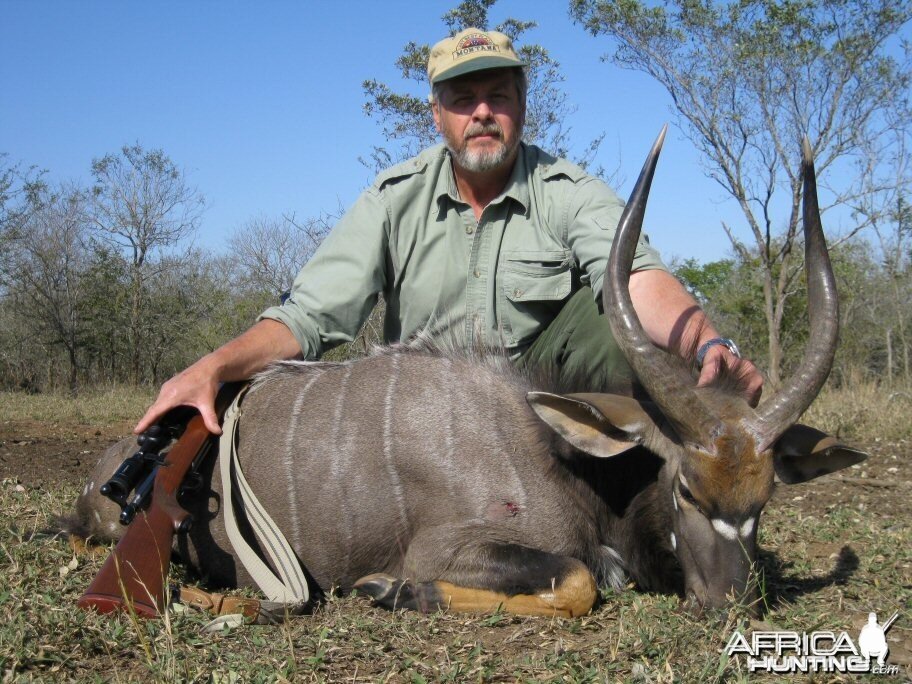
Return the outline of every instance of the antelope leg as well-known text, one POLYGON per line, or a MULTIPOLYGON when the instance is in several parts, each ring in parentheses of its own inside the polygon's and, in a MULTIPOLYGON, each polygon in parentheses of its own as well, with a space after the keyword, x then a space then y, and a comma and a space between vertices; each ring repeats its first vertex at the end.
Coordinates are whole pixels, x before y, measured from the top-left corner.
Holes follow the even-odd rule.
POLYGON ((376 604, 389 609, 410 609, 428 613, 443 608, 459 612, 488 612, 501 609, 514 614, 573 617, 588 613, 596 599, 597 590, 593 576, 583 563, 575 559, 512 544, 481 544, 467 555, 465 548, 442 578, 431 581, 414 581, 383 574, 372 574, 358 580, 353 587, 371 596, 376 604))

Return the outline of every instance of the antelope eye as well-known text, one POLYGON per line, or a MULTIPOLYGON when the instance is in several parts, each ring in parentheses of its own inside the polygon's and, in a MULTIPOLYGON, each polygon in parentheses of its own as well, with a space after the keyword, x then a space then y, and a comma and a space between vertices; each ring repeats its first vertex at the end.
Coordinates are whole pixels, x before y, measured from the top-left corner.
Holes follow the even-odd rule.
POLYGON ((690 504, 699 509, 699 505, 690 490, 685 486, 683 484, 679 484, 679 492, 682 498, 690 504))

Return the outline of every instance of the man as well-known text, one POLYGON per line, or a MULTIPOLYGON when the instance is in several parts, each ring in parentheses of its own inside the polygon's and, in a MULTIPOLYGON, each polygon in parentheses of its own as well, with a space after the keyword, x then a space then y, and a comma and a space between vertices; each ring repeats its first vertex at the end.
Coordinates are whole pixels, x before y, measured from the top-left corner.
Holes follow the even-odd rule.
MULTIPOLYGON (((606 185, 573 165, 521 142, 526 100, 525 68, 504 34, 468 28, 434 46, 428 63, 433 118, 445 142, 379 175, 342 220, 297 277, 290 298, 281 306, 268 309, 253 327, 165 383, 158 398, 135 428, 139 433, 170 408, 181 404, 198 407, 209 431, 220 433, 213 405, 219 383, 248 378, 273 361, 298 357, 313 359, 333 345, 352 339, 382 293, 387 305, 384 333, 386 341, 406 340, 419 333, 471 346, 479 342, 501 347, 521 364, 547 363, 577 377, 603 379, 629 370, 611 342, 605 319, 598 315, 596 301, 622 203, 606 185)), ((724 365, 744 380, 746 397, 756 405, 763 382, 753 363, 740 359, 733 343, 720 337, 679 282, 668 273, 646 239, 641 239, 629 284, 632 300, 643 327, 654 343, 666 349, 680 349, 684 340, 696 338, 702 369, 700 383, 708 383, 724 365)))

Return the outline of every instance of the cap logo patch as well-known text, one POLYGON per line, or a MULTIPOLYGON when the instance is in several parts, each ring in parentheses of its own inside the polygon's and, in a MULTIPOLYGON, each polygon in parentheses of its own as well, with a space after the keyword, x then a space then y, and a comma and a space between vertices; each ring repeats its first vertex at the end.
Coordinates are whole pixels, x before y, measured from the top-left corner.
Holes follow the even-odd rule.
POLYGON ((479 33, 470 34, 462 38, 457 45, 456 49, 453 53, 453 58, 458 59, 472 53, 479 52, 499 52, 499 49, 487 35, 479 33))

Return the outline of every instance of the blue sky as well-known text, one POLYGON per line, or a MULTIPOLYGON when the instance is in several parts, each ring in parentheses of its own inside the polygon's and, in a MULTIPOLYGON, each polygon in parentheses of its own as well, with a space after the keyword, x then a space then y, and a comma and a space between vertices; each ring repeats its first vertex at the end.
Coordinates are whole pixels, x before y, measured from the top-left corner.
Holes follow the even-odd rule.
MULTIPOLYGON (((0 149, 12 161, 47 169, 50 181, 89 181, 91 160, 137 141, 147 148, 161 148, 183 169, 208 202, 196 243, 220 252, 229 233, 251 218, 293 212, 303 218, 349 206, 374 175, 357 160, 382 141, 379 127, 364 115, 361 82, 370 77, 401 87, 393 62, 409 40, 434 43, 447 32, 440 16, 455 4, 454 0, 303 2, 165 2, 0 0, 0 149)), ((540 23, 527 37, 545 46, 564 68, 566 90, 577 111, 569 122, 574 140, 580 147, 603 131, 607 134, 597 162, 614 169, 620 156, 625 183, 618 190, 626 196, 652 140, 670 116, 668 95, 648 77, 599 62, 608 45, 571 24, 564 0, 501 0, 491 12, 494 23, 510 15, 540 23)), ((737 209, 703 173, 691 144, 672 128, 653 189, 646 229, 664 256, 695 257, 705 261, 725 257, 729 247, 720 220, 744 227, 737 209)))

